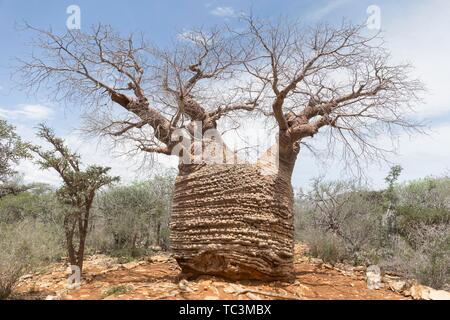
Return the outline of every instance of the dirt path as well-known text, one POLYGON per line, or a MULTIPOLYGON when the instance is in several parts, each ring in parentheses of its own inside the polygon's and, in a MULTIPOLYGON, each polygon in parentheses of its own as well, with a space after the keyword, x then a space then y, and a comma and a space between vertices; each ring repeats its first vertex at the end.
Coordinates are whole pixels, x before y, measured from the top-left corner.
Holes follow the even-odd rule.
POLYGON ((118 264, 112 259, 105 256, 92 256, 85 263, 83 280, 80 289, 66 290, 67 278, 66 267, 62 264, 56 264, 44 273, 28 275, 23 278, 15 290, 14 298, 27 299, 67 299, 72 300, 109 299, 113 300, 120 299, 131 300, 140 299, 239 299, 251 300, 262 299, 408 299, 402 295, 394 292, 387 288, 382 288, 378 290, 369 290, 366 285, 363 268, 355 268, 347 267, 338 269, 309 258, 303 254, 304 247, 298 245, 296 249, 296 259, 295 263, 296 281, 292 283, 277 282, 265 283, 252 281, 232 282, 213 277, 201 277, 192 281, 187 281, 180 278, 180 271, 174 259, 167 255, 156 255, 144 261, 118 264))

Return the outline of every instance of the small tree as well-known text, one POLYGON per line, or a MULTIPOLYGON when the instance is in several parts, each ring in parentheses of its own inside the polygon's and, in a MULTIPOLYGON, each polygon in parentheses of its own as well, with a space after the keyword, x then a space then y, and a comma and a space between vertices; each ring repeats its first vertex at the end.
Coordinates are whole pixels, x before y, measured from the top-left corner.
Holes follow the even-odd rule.
POLYGON ((394 233, 396 229, 396 209, 398 202, 398 197, 395 190, 395 185, 401 173, 402 169, 401 165, 396 165, 392 166, 387 177, 386 176, 385 180, 388 186, 385 192, 386 205, 387 209, 383 219, 386 235, 387 240, 391 239, 391 237, 394 233))
POLYGON ((20 186, 12 181, 10 179, 17 173, 13 169, 13 165, 18 163, 19 160, 28 157, 27 146, 15 132, 15 127, 10 125, 4 120, 0 120, 0 198, 1 198, 9 194, 16 194, 24 190, 24 187, 20 186))
POLYGON ((31 146, 30 149, 39 156, 38 163, 42 169, 47 169, 51 168, 57 171, 63 181, 63 186, 57 191, 57 195, 62 204, 66 206, 64 218, 64 228, 69 260, 70 264, 78 266, 82 272, 85 243, 88 230, 89 217, 94 198, 97 190, 104 186, 119 180, 119 177, 111 177, 107 174, 110 168, 97 166, 89 166, 84 170, 81 169, 81 164, 79 155, 70 151, 65 144, 63 140, 55 136, 54 132, 49 128, 42 124, 39 127, 37 136, 50 143, 53 149, 45 152, 40 146, 31 146))
POLYGON ((403 169, 400 165, 394 165, 396 166, 392 166, 390 170, 388 175, 386 176, 385 180, 388 185, 388 186, 385 192, 385 196, 387 201, 387 206, 390 208, 394 207, 397 203, 398 202, 398 198, 395 191, 395 184, 397 181, 403 169))

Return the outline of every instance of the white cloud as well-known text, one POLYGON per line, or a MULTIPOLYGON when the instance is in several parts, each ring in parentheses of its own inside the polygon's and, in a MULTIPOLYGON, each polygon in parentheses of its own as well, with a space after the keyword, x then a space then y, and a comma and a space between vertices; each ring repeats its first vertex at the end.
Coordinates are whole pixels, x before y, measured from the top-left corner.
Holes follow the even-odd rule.
MULTIPOLYGON (((396 154, 388 155, 388 160, 392 163, 369 163, 365 171, 369 182, 376 188, 385 188, 385 183, 384 178, 388 172, 391 164, 399 164, 403 167, 403 171, 400 177, 400 181, 405 181, 422 178, 430 175, 434 175, 438 176, 449 172, 450 168, 450 148, 445 147, 450 145, 450 123, 446 123, 434 128, 429 134, 423 135, 419 134, 410 136, 405 133, 400 135, 397 142, 398 146, 396 154)), ((295 167, 292 181, 294 186, 298 187, 309 188, 311 179, 322 175, 329 179, 344 179, 349 177, 344 170, 344 163, 338 159, 320 159, 313 157, 304 147, 300 154, 295 167)), ((382 147, 391 147, 388 137, 384 136, 380 136, 378 145, 382 147)), ((314 143, 321 144, 325 144, 324 139, 319 139, 314 143)))
POLYGON ((236 15, 236 14, 235 10, 231 7, 227 7, 217 6, 219 7, 215 7, 212 11, 211 9, 210 13, 216 16, 225 17, 235 17, 236 15))
MULTIPOLYGON (((142 166, 145 154, 137 155, 132 159, 125 157, 118 157, 117 154, 124 151, 117 147, 114 151, 111 151, 107 143, 101 143, 96 139, 87 139, 77 133, 72 132, 66 135, 61 136, 71 150, 76 152, 81 155, 81 162, 85 165, 98 165, 107 167, 111 167, 110 175, 121 177, 121 183, 126 184, 136 180, 142 180, 148 178, 154 173, 163 169, 175 168, 178 160, 174 157, 167 158, 167 156, 156 156, 153 168, 147 165, 142 166)), ((57 186, 61 184, 61 179, 58 174, 51 170, 43 170, 32 160, 26 160, 21 162, 16 169, 19 173, 23 175, 25 183, 39 182, 57 186)), ((17 131, 25 140, 37 145, 42 145, 44 149, 50 147, 37 137, 31 128, 21 125, 17 125, 17 131)))
MULTIPOLYGON (((417 135, 410 137, 406 134, 399 136, 397 154, 389 157, 390 162, 400 164, 404 169, 400 177, 401 181, 421 178, 430 175, 441 175, 450 171, 450 104, 450 96, 448 92, 448 86, 450 82, 450 64, 448 58, 450 54, 450 42, 446 41, 450 27, 450 1, 431 0, 421 2, 415 1, 410 4, 387 3, 380 5, 381 11, 381 26, 384 31, 387 46, 396 62, 409 62, 415 67, 414 76, 419 77, 425 84, 428 90, 423 96, 424 101, 416 106, 416 117, 438 120, 440 124, 431 123, 432 131, 429 135, 417 135)), ((330 179, 346 178, 342 163, 336 159, 325 160, 325 165, 320 165, 318 160, 310 155, 304 148, 299 156, 293 177, 293 185, 307 187, 313 177, 324 175, 330 179)), ((373 186, 379 188, 385 187, 384 177, 388 174, 390 164, 386 163, 381 165, 370 164, 366 172, 373 186)), ((317 19, 324 17, 349 1, 342 0, 330 3, 316 12, 313 17, 317 19)), ((387 139, 383 139, 383 145, 387 145, 387 139)))
POLYGON ((353 0, 332 0, 334 1, 329 1, 326 5, 318 9, 310 14, 308 14, 308 18, 311 20, 319 20, 324 18, 334 11, 348 3, 353 0))
POLYGON ((203 40, 199 33, 197 33, 191 30, 182 30, 184 31, 178 34, 177 35, 177 39, 182 41, 191 42, 200 42, 200 44, 203 40))
POLYGON ((415 68, 414 74, 424 82, 428 91, 424 97, 424 103, 417 107, 418 114, 423 117, 435 117, 446 114, 450 116, 450 96, 448 92, 448 86, 450 82, 450 64, 448 58, 450 54, 450 42, 446 41, 450 27, 450 1, 427 1, 404 7, 401 16, 395 13, 399 9, 381 8, 382 27, 386 32, 386 38, 393 57, 405 62, 410 62, 415 68))
MULTIPOLYGON (((450 148, 446 147, 450 145, 450 122, 434 127, 430 133, 425 135, 418 134, 410 136, 407 134, 403 134, 399 137, 397 154, 389 157, 392 162, 400 164, 404 169, 400 177, 400 181, 405 181, 422 178, 427 176, 434 175, 439 176, 449 172, 450 166, 450 148)), ((375 186, 380 187, 385 186, 384 179, 389 169, 389 164, 385 164, 381 168, 374 165, 369 168, 371 177, 375 186)))
POLYGON ((18 166, 17 170, 23 177, 25 183, 36 183, 36 182, 49 184, 50 185, 57 186, 61 184, 61 179, 55 171, 49 170, 41 170, 37 164, 35 164, 33 160, 24 160, 18 166))
POLYGON ((23 119, 30 120, 46 120, 50 118, 53 114, 53 110, 49 107, 38 104, 30 104, 26 105, 22 105, 14 109, 0 108, 0 117, 19 120, 23 119))

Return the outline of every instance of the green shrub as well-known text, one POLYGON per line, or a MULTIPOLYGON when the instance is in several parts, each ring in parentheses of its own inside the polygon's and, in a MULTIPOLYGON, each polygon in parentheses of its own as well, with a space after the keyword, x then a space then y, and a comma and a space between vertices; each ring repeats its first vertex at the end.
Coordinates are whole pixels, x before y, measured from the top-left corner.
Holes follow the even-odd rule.
POLYGON ((399 206, 397 210, 398 220, 398 228, 400 233, 404 234, 408 233, 410 229, 415 227, 417 225, 423 224, 427 225, 450 224, 450 210, 445 208, 425 207, 421 206, 407 205, 399 206))
POLYGON ((128 186, 119 186, 106 190, 99 195, 95 203, 93 220, 91 224, 93 229, 88 240, 88 247, 92 251, 106 253, 126 259, 138 257, 150 253, 151 247, 157 245, 167 250, 169 243, 169 218, 171 207, 172 192, 174 177, 170 172, 153 178, 147 181, 134 183, 128 186))
POLYGON ((0 199, 0 223, 13 223, 27 219, 33 219, 47 224, 60 225, 62 229, 63 219, 63 211, 64 209, 58 201, 53 190, 48 185, 35 185, 34 187, 25 192, 20 193, 16 195, 9 195, 0 199))
POLYGON ((397 188, 397 193, 399 196, 399 204, 402 206, 418 208, 439 208, 450 209, 450 177, 446 176, 444 177, 427 177, 425 178, 407 182, 397 188))

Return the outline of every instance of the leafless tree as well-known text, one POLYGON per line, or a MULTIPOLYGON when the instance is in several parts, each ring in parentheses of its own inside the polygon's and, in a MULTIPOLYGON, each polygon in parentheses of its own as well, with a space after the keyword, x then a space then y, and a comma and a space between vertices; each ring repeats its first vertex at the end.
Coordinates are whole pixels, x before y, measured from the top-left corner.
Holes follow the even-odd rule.
POLYGON ((50 32, 27 26, 38 34, 35 46, 41 50, 39 55, 34 54, 28 59, 20 61, 21 84, 26 88, 39 90, 44 86, 49 85, 57 99, 72 103, 81 103, 90 107, 87 122, 89 131, 118 140, 131 140, 138 150, 153 153, 171 154, 172 149, 178 141, 171 141, 171 134, 178 128, 192 128, 191 121, 203 121, 203 131, 215 127, 218 120, 232 112, 243 110, 250 111, 256 107, 257 99, 250 87, 248 91, 237 87, 226 86, 233 92, 224 95, 222 89, 226 83, 235 79, 239 64, 246 59, 244 51, 235 46, 231 34, 225 34, 219 29, 190 31, 182 34, 174 46, 169 49, 160 49, 148 44, 142 36, 122 37, 108 26, 100 25, 87 34, 76 31, 68 31, 63 37, 50 32), (112 104, 117 104, 123 108, 120 113, 111 110, 112 104))
POLYGON ((344 160, 352 164, 360 164, 366 160, 384 159, 386 152, 391 151, 380 143, 384 137, 395 137, 399 128, 410 131, 420 131, 421 124, 411 119, 411 111, 420 100, 419 95, 425 89, 420 81, 410 77, 411 66, 407 64, 392 64, 380 33, 367 36, 363 25, 354 25, 344 22, 337 27, 322 25, 311 27, 304 27, 299 23, 288 24, 282 21, 266 21, 256 20, 250 17, 245 19, 248 26, 247 30, 240 34, 248 39, 246 47, 252 49, 252 59, 244 63, 246 70, 269 89, 260 104, 267 106, 277 121, 280 131, 280 140, 286 150, 297 149, 297 144, 307 141, 322 131, 327 134, 327 149, 332 155, 336 150, 342 150, 344 160))
POLYGON ((356 257, 360 251, 370 244, 378 243, 381 235, 379 218, 374 212, 379 200, 374 192, 370 192, 364 188, 356 181, 325 181, 321 177, 316 179, 312 182, 311 191, 301 194, 301 199, 305 202, 312 212, 312 226, 316 229, 338 236, 343 242, 346 247, 347 252, 356 257))

